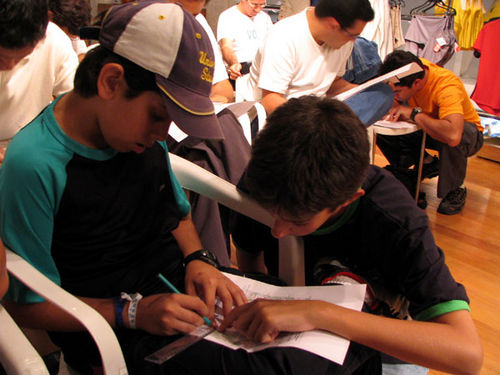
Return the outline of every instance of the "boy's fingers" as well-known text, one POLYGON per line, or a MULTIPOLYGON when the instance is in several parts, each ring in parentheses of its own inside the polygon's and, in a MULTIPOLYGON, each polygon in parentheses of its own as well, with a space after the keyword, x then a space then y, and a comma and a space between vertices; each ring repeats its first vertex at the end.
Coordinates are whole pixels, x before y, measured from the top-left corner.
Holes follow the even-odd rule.
POLYGON ((215 296, 216 290, 214 287, 208 286, 204 286, 203 293, 203 299, 205 302, 207 306, 209 311, 208 314, 209 318, 214 316, 215 302, 215 296))
POLYGON ((241 306, 247 303, 248 303, 248 301, 245 294, 244 293, 239 287, 235 287, 237 288, 231 290, 231 292, 233 297, 234 305, 237 306, 241 306))
POLYGON ((202 318, 203 316, 207 316, 209 314, 209 310, 206 304, 200 298, 196 296, 182 295, 182 299, 179 303, 185 313, 187 309, 188 311, 193 313, 195 315, 188 314, 186 317, 182 314, 178 315, 178 319, 186 320, 195 324, 199 324, 203 323, 202 318))
POLYGON ((236 307, 228 314, 224 316, 224 319, 222 323, 219 328, 222 331, 232 326, 234 321, 238 318, 242 310, 242 307, 236 307))

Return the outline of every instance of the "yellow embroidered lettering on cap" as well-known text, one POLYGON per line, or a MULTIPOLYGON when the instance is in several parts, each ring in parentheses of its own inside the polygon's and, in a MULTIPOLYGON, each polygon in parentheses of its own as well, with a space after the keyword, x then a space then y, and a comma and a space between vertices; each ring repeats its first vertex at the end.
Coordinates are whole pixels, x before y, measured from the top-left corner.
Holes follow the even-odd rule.
POLYGON ((206 68, 203 68, 203 73, 202 71, 201 79, 205 81, 211 82, 213 81, 213 77, 209 68, 208 67, 204 67, 206 68))
POLYGON ((215 64, 215 61, 207 57, 207 52, 201 51, 200 52, 200 57, 199 62, 204 65, 209 67, 213 68, 215 64))

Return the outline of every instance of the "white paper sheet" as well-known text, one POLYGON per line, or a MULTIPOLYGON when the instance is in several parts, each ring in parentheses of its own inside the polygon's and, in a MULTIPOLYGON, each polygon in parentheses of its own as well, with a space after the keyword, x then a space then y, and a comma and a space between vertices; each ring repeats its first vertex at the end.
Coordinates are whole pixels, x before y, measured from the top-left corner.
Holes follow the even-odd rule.
MULTIPOLYGON (((250 279, 230 274, 225 274, 244 291, 249 301, 259 298, 286 300, 321 300, 355 310, 360 311, 364 300, 366 284, 304 287, 278 287, 250 279)), ((309 351, 339 364, 343 364, 349 345, 349 340, 325 331, 316 330, 298 333, 282 333, 274 342, 267 344, 259 344, 249 340, 234 331, 230 331, 225 334, 215 331, 204 338, 234 349, 243 348, 249 352, 253 352, 272 347, 294 347, 309 351)))
POLYGON ((375 125, 387 128, 398 129, 416 129, 417 128, 415 124, 413 123, 408 122, 404 121, 394 121, 380 120, 376 122, 375 121, 375 125))

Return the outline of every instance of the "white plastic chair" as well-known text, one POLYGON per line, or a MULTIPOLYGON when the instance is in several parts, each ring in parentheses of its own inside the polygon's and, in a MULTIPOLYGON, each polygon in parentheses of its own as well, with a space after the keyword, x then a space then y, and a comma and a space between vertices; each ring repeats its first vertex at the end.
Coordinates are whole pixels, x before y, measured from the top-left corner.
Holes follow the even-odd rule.
POLYGON ((15 322, 4 308, 0 304, 0 362, 8 374, 20 374, 43 375, 50 375, 46 367, 44 362, 39 354, 35 349, 15 322))
MULTIPOLYGON (((25 260, 10 250, 6 248, 7 260, 7 268, 10 273, 35 292, 75 317, 89 332, 95 341, 102 359, 104 373, 108 375, 124 375, 128 374, 125 362, 120 346, 112 328, 102 316, 95 310, 51 281, 25 260)), ((19 329, 13 320, 8 321, 7 313, 3 312, 0 337, 0 352, 3 363, 10 367, 7 374, 48 374, 48 372, 42 372, 39 362, 32 351, 26 351, 20 348, 11 348, 12 340, 8 335, 4 335, 4 329, 8 328, 15 333, 15 337, 19 340, 21 339, 18 333, 19 329), (13 363, 19 363, 16 367, 13 363), (22 366, 23 362, 27 366, 22 366)))
MULTIPOLYGON (((247 216, 266 225, 271 226, 273 221, 271 215, 251 198, 242 192, 234 185, 198 166, 174 154, 170 154, 171 165, 174 172, 181 185, 186 189, 208 197, 231 209, 247 216)), ((279 240, 279 276, 290 285, 305 285, 303 243, 301 238, 291 236, 287 236, 279 240)))

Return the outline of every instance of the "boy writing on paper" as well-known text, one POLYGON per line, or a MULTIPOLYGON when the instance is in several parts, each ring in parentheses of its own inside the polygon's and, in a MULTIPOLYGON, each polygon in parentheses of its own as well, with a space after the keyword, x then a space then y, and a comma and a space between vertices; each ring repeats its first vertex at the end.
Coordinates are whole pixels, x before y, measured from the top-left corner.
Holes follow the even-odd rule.
POLYGON ((407 362, 459 374, 478 374, 482 363, 482 348, 469 311, 468 298, 464 288, 454 280, 445 263, 443 253, 435 243, 425 213, 418 208, 402 184, 389 173, 375 166, 369 166, 369 146, 365 127, 346 105, 336 100, 307 96, 287 101, 268 117, 266 127, 260 132, 253 145, 251 159, 240 184, 242 188, 273 214, 274 222, 271 229, 242 216, 237 217, 232 234, 238 253, 238 265, 242 271, 277 272, 277 239, 288 235, 303 236, 305 251, 305 276, 307 285, 321 285, 356 280, 370 285, 366 300, 368 312, 358 312, 320 301, 278 301, 260 300, 235 308, 223 322, 221 329, 232 326, 242 333, 260 342, 272 342, 281 331, 294 332, 316 329, 326 330, 407 362))
MULTIPOLYGON (((224 313, 246 301, 242 291, 214 267, 217 262, 202 246, 189 215, 189 204, 171 169, 165 141, 170 122, 174 120, 187 134, 201 138, 220 138, 222 134, 209 97, 213 72, 213 54, 206 34, 194 18, 180 6, 159 1, 141 1, 113 7, 107 14, 97 36, 101 45, 88 53, 77 70, 74 90, 59 97, 13 139, 0 172, 0 233, 5 245, 23 257, 48 277, 101 313, 116 331, 130 374, 279 374, 293 367, 297 374, 306 374, 310 366, 326 374, 329 362, 306 352, 286 349, 251 355, 202 341, 161 365, 145 362, 144 358, 178 338, 176 334, 189 332, 204 323, 203 316, 213 317, 215 296, 223 301, 224 313), (187 294, 173 294, 158 278, 159 272, 187 294)), ((52 339, 61 347, 67 364, 84 374, 99 373, 100 357, 91 337, 73 317, 13 279, 4 305, 20 325, 49 330, 52 339)))

